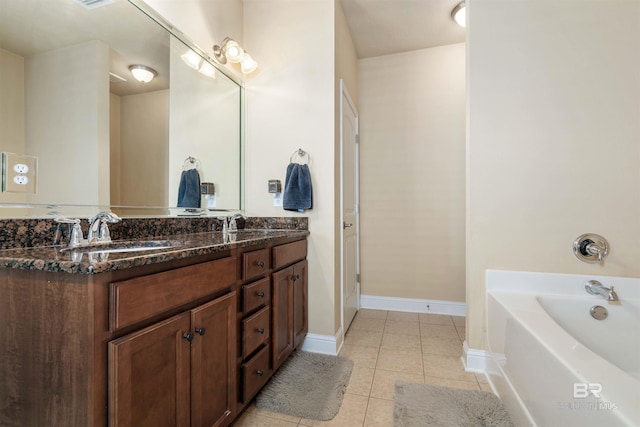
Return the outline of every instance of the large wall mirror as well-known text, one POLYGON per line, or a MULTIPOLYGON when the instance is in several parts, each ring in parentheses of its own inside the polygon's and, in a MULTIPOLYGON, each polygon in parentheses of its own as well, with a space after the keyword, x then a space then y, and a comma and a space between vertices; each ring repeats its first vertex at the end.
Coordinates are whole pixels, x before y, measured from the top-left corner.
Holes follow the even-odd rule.
MULTIPOLYGON (((202 196, 200 213, 242 209, 242 88, 239 83, 213 66, 211 61, 203 58, 202 51, 180 35, 172 34, 151 17, 128 0, 0 0, 0 151, 37 157, 37 193, 0 192, 0 216, 32 216, 36 206, 46 210, 61 206, 110 207, 124 214, 180 214, 183 210, 169 208, 177 206, 182 170, 197 168, 202 182, 212 182, 215 196, 202 196), (135 79, 130 70, 131 65, 143 65, 158 73, 150 82, 143 83, 135 79)), ((9 180, 13 172, 8 167, 5 174, 9 180)))

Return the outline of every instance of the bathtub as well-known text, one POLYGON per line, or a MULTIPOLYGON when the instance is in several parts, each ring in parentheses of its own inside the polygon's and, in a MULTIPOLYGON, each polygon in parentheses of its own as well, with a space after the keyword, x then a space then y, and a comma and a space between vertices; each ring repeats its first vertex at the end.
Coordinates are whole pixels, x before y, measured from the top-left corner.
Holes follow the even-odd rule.
POLYGON ((570 426, 640 426, 640 279, 615 277, 535 273, 489 270, 486 275, 487 293, 487 344, 488 348, 487 377, 494 391, 500 396, 517 426, 536 425, 541 427, 570 426), (594 278, 606 286, 614 285, 620 300, 620 305, 609 304, 603 297, 587 294, 583 285, 594 278), (598 321, 590 315, 590 308, 597 305, 607 308, 608 318, 598 321))

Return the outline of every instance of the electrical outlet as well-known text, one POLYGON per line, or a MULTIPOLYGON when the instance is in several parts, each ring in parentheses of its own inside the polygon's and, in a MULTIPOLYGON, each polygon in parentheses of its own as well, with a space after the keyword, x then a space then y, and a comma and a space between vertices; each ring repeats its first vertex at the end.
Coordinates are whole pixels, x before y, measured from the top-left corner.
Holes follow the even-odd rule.
POLYGON ((37 189, 36 185, 37 177, 37 157, 25 155, 3 152, 2 155, 2 192, 13 192, 35 194, 37 189))

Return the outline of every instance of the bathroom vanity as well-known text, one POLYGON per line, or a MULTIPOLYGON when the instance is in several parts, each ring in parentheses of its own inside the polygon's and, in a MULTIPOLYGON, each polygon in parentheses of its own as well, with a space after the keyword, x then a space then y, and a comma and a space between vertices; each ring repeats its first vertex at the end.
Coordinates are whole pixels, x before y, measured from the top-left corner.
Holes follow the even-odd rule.
POLYGON ((64 251, 49 247, 0 251, 0 331, 0 425, 9 427, 42 426, 229 426, 294 349, 300 346, 307 332, 307 230, 259 230, 237 232, 231 236, 216 232, 171 236, 172 247, 135 252, 64 251))

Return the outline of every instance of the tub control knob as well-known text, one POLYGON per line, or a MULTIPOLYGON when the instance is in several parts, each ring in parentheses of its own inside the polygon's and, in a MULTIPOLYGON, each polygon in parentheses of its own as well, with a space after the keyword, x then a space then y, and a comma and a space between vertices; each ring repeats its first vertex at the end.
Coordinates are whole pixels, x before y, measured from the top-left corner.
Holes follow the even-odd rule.
POLYGON ((605 238, 599 235, 591 233, 580 235, 573 243, 573 250, 576 257, 580 260, 589 263, 600 263, 602 264, 609 253, 609 244, 605 238))

